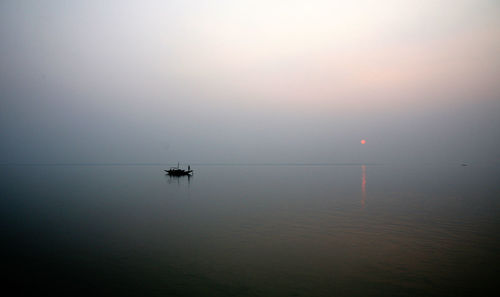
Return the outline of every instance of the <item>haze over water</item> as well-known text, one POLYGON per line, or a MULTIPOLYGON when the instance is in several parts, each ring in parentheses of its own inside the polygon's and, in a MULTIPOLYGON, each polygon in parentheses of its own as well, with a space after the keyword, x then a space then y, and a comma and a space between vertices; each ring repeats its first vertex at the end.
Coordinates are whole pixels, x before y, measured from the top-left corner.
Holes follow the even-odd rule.
POLYGON ((500 65, 500 7, 497 1, 440 0, 376 1, 363 0, 349 1, 105 1, 66 2, 68 1, 3 1, 0 5, 0 124, 1 130, 0 163, 13 163, 256 163, 443 162, 499 162, 500 93, 498 81, 500 65), (368 140, 361 152, 360 139, 368 140))
POLYGON ((452 296, 486 292, 498 274, 499 227, 500 97, 500 6, 498 1, 473 0, 233 1, 0 1, 0 223, 6 235, 2 245, 10 276, 1 283, 26 293, 54 292, 68 295, 199 296, 417 296, 452 296), (177 162, 196 169, 193 178, 169 179, 162 171, 177 162))

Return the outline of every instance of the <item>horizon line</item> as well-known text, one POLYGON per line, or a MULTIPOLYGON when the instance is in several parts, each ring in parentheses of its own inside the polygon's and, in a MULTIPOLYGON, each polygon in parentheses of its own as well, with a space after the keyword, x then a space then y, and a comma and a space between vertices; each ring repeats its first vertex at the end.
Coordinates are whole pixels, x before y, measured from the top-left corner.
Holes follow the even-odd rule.
POLYGON ((16 162, 10 163, 0 163, 0 166, 171 166, 179 164, 181 165, 202 166, 342 166, 365 165, 382 165, 382 163, 375 163, 371 162, 367 163, 355 162, 275 162, 264 162, 260 163, 246 162, 220 162, 204 163, 160 162, 28 162, 26 163, 16 162))

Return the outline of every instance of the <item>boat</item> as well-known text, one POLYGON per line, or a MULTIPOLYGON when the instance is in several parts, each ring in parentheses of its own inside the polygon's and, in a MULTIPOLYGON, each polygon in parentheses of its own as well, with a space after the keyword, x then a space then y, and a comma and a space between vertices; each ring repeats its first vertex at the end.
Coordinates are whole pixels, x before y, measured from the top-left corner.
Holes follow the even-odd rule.
POLYGON ((177 167, 171 167, 170 169, 166 170, 164 170, 168 175, 173 176, 189 176, 193 174, 193 170, 191 170, 190 166, 188 166, 188 170, 185 170, 179 167, 179 163, 177 167))

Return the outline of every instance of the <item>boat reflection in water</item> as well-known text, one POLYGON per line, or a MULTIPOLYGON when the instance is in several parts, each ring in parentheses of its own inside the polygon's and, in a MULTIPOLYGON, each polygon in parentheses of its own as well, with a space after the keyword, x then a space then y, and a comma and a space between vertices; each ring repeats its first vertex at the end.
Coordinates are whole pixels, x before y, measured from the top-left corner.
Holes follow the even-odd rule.
POLYGON ((180 175, 182 176, 176 175, 170 175, 166 174, 166 176, 168 176, 167 182, 170 184, 171 184, 174 182, 178 183, 176 184, 181 184, 181 182, 183 182, 187 180, 189 186, 191 182, 191 179, 194 177, 191 175, 180 175))

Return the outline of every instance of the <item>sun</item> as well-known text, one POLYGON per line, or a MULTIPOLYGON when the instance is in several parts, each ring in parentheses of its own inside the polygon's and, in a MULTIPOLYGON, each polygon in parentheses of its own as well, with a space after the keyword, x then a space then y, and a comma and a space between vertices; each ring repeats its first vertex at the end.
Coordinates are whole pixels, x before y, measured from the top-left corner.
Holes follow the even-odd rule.
POLYGON ((360 142, 361 144, 365 144, 366 142, 365 138, 364 140, 363 138, 360 142))

